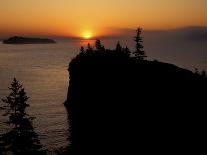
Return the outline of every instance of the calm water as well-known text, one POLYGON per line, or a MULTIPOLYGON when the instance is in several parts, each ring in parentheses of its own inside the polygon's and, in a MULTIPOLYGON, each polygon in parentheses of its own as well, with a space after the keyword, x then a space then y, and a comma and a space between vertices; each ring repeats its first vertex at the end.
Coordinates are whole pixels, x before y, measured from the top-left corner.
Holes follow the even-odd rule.
MULTIPOLYGON (((67 69, 69 61, 77 54, 79 47, 76 42, 70 43, 60 43, 52 45, 6 45, 0 44, 0 99, 9 93, 7 88, 10 84, 14 76, 22 83, 26 90, 27 94, 31 97, 29 101, 30 105, 30 108, 28 108, 28 112, 31 116, 35 116, 34 124, 35 130, 38 134, 41 141, 45 148, 49 149, 53 149, 63 147, 68 144, 67 139, 68 132, 67 113, 63 105, 63 103, 66 99, 68 83, 68 74, 67 69)), ((0 118, 1 132, 6 132, 5 126, 1 123, 3 118, 1 115, 0 118)))
MULTIPOLYGON (((67 140, 68 132, 68 126, 67 113, 63 105, 67 95, 68 79, 68 75, 67 68, 70 61, 79 51, 80 45, 86 42, 71 41, 65 42, 67 41, 56 44, 46 45, 8 45, 0 44, 0 99, 9 93, 7 88, 10 84, 13 78, 16 77, 23 85, 26 89, 27 94, 31 97, 29 101, 30 105, 28 112, 31 116, 35 116, 34 124, 35 130, 38 134, 42 144, 46 149, 51 150, 57 149, 65 146, 69 144, 67 140)), ((145 45, 148 56, 149 54, 153 58, 176 64, 182 67, 189 68, 197 67, 201 69, 207 69, 207 56, 206 51, 207 48, 206 43, 196 43, 192 43, 171 41, 171 42, 165 39, 163 41, 159 41, 155 38, 154 40, 146 37, 146 41, 145 45), (172 47, 172 42, 175 45, 172 47), (182 51, 185 51, 183 55, 182 51)), ((0 116, 0 132, 3 133, 7 131, 8 127, 2 122, 7 118, 0 116)), ((105 40, 105 44, 112 49, 112 43, 117 42, 113 40, 105 40)), ((130 47, 134 46, 129 42, 130 47)), ((122 38, 121 43, 125 41, 122 38)))

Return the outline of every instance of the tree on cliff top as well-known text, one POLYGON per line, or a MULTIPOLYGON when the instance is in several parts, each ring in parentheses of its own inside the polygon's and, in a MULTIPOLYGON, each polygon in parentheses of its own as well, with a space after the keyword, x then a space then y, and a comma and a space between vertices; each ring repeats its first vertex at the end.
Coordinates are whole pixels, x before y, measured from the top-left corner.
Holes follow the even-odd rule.
POLYGON ((121 52, 122 50, 122 48, 119 41, 118 41, 116 46, 116 50, 117 52, 121 52))
POLYGON ((142 29, 140 28, 139 27, 136 31, 136 37, 135 35, 134 40, 136 43, 136 49, 133 53, 136 59, 140 60, 144 60, 145 57, 147 57, 145 53, 143 45, 142 46, 143 40, 141 35, 142 29))
POLYGON ((105 47, 102 45, 100 40, 98 38, 95 43, 96 50, 101 51, 101 50, 105 51, 105 47))

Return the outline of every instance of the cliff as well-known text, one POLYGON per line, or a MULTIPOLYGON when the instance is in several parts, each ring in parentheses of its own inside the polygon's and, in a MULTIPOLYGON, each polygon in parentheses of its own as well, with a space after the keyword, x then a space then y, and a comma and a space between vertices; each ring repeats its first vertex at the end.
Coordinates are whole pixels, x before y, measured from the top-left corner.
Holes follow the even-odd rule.
POLYGON ((6 40, 3 40, 3 43, 6 44, 49 44, 56 43, 55 41, 50 39, 34 38, 28 38, 15 36, 13 37, 12 37, 6 40))
POLYGON ((79 54, 70 62, 69 67, 70 80, 69 84, 67 100, 65 104, 69 112, 71 125, 71 149, 74 154, 84 154, 88 153, 92 154, 109 153, 120 154, 155 153, 192 152, 204 147, 202 141, 205 130, 204 124, 205 120, 205 115, 207 79, 188 70, 177 67, 174 65, 155 61, 139 60, 130 57, 123 52, 112 50, 103 50, 88 50, 79 54))

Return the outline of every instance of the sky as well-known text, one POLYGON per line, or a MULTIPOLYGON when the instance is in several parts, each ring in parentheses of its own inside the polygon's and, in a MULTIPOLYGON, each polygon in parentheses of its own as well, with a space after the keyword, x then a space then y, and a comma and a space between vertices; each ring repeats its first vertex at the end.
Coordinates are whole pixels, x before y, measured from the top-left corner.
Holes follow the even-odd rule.
POLYGON ((207 0, 0 0, 0 36, 19 35, 28 35, 51 36, 64 36, 83 37, 87 38, 97 36, 117 35, 118 32, 113 29, 127 28, 134 29, 140 26, 141 27, 147 30, 154 30, 171 29, 192 26, 207 26, 207 0))

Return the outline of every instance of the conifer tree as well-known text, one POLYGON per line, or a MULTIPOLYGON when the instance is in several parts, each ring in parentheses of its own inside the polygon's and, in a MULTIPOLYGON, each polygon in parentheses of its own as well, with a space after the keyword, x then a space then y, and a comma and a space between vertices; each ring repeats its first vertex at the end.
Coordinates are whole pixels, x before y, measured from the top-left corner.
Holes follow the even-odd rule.
POLYGON ((87 48, 88 53, 89 52, 93 51, 93 48, 92 48, 90 43, 88 43, 87 48))
POLYGON ((95 43, 96 50, 101 51, 105 51, 104 45, 103 47, 101 43, 101 42, 98 38, 95 43))
POLYGON ((124 48, 124 52, 129 58, 131 56, 131 52, 127 46, 124 48))
POLYGON ((9 119, 8 123, 13 126, 12 127, 10 131, 0 136, 0 141, 2 145, 1 147, 0 145, 0 153, 7 154, 46 154, 46 151, 42 150, 41 151, 42 146, 39 141, 38 136, 34 131, 34 129, 32 123, 32 117, 29 117, 28 113, 27 115, 26 113, 26 107, 30 106, 27 102, 29 98, 21 84, 14 78, 9 88, 11 91, 9 95, 3 99, 2 100, 5 104, 1 105, 1 108, 7 111, 6 115, 9 115, 9 119))
POLYGON ((117 52, 121 52, 122 50, 122 48, 119 41, 118 41, 116 46, 116 50, 117 52))
POLYGON ((10 114, 9 121, 9 123, 11 123, 15 125, 15 127, 19 125, 21 125, 20 124, 22 120, 26 115, 25 109, 30 105, 26 103, 29 98, 26 94, 26 93, 22 87, 22 86, 14 77, 12 84, 11 82, 11 86, 9 88, 11 91, 9 95, 4 99, 1 100, 7 105, 3 106, 3 108, 7 110, 7 111, 6 115, 10 114))
POLYGON ((80 51, 81 53, 85 53, 85 50, 83 46, 81 46, 80 51))
POLYGON ((95 46, 97 50, 101 50, 102 47, 101 42, 100 40, 96 40, 95 45, 95 46))
POLYGON ((136 43, 136 49, 133 53, 136 59, 140 60, 144 60, 145 56, 146 57, 143 45, 142 44, 143 42, 141 34, 142 30, 141 28, 138 28, 136 32, 136 37, 135 35, 134 40, 136 43))

